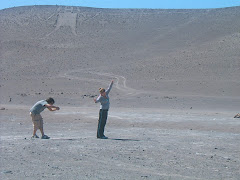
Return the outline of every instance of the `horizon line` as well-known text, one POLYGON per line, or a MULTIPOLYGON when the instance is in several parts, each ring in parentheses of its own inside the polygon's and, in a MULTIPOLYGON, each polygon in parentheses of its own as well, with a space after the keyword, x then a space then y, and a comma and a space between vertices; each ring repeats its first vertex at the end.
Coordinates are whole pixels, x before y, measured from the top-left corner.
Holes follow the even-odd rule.
POLYGON ((68 5, 61 5, 55 4, 57 5, 51 5, 48 4, 44 5, 25 5, 9 7, 1 9, 0 10, 5 10, 15 8, 27 7, 38 6, 55 6, 72 7, 80 7, 84 8, 101 9, 105 9, 122 10, 207 10, 220 9, 233 8, 240 7, 240 5, 238 6, 221 7, 211 8, 115 8, 97 7, 84 6, 68 5))

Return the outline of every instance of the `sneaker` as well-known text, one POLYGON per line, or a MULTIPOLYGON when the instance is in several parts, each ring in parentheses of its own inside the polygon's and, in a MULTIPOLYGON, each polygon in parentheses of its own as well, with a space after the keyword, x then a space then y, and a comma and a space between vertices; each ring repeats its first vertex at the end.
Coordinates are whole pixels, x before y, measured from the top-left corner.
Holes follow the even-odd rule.
POLYGON ((50 137, 46 135, 44 135, 40 138, 43 139, 50 139, 50 137))
POLYGON ((238 114, 233 117, 235 118, 240 118, 240 114, 238 112, 238 114))
POLYGON ((35 138, 40 138, 36 135, 34 135, 30 138, 34 139, 35 138))
POLYGON ((103 137, 100 137, 100 139, 107 139, 109 138, 105 136, 101 136, 103 137))

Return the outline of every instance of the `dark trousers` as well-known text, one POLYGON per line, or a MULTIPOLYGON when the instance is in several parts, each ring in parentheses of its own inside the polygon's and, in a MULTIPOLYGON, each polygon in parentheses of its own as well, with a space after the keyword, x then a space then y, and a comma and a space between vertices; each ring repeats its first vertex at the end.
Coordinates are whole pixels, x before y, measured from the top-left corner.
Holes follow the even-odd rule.
POLYGON ((100 138, 104 136, 104 130, 106 123, 108 114, 108 110, 106 109, 107 110, 103 109, 100 109, 99 114, 98 126, 97 133, 97 137, 100 138))

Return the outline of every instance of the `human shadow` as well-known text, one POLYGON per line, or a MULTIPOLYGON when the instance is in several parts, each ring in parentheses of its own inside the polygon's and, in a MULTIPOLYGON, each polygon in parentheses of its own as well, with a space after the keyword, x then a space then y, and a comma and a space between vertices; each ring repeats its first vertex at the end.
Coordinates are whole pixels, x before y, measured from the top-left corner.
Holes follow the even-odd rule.
POLYGON ((79 138, 49 138, 52 140, 57 140, 70 141, 77 141, 82 139, 79 138))
POLYGON ((109 138, 109 140, 123 141, 139 141, 141 140, 132 139, 128 139, 114 138, 109 138))

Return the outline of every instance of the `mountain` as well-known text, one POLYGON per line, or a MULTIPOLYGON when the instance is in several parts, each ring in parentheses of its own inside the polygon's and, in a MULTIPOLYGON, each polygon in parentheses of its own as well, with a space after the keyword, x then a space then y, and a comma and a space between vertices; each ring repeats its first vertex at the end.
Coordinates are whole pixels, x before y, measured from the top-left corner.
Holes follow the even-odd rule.
POLYGON ((235 7, 218 9, 178 10, 154 9, 104 9, 81 7, 55 6, 29 6, 25 7, 18 7, 0 10, 0 50, 1 68, 0 87, 1 92, 0 101, 4 104, 33 104, 36 100, 45 98, 52 95, 60 105, 87 106, 92 106, 92 98, 98 96, 98 88, 104 86, 106 89, 112 78, 115 84, 111 93, 112 107, 134 107, 184 109, 194 108, 199 109, 212 109, 235 110, 239 109, 240 101, 240 59, 240 7, 235 7))

